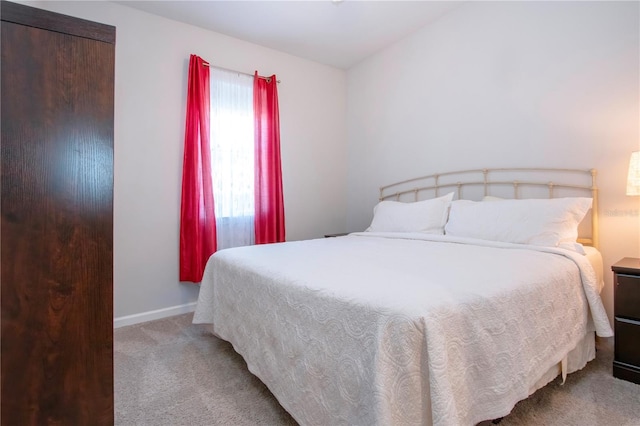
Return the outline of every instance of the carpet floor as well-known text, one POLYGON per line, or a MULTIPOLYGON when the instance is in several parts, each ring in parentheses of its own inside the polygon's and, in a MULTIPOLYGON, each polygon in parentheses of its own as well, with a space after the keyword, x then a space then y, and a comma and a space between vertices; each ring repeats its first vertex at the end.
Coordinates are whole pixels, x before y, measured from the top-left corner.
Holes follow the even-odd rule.
MULTIPOLYGON (((242 357, 235 352, 230 344, 211 335, 205 326, 191 325, 192 313, 116 329, 114 333, 115 425, 193 426, 226 425, 296 425, 295 421, 281 406, 262 382, 249 372, 242 357)), ((502 419, 500 426, 521 425, 570 426, 640 426, 640 385, 612 378, 613 339, 598 339, 597 357, 582 370, 570 375, 564 385, 557 379, 517 405, 510 414, 502 419)))

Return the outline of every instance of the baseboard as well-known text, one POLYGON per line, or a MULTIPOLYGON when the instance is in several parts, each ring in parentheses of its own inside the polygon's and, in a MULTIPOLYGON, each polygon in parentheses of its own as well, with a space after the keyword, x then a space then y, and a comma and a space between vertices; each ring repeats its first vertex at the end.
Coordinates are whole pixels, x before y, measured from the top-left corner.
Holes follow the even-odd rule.
POLYGON ((114 328, 116 328, 150 321, 187 313, 195 311, 196 303, 194 302, 185 304, 161 309, 125 316, 114 318, 114 328))

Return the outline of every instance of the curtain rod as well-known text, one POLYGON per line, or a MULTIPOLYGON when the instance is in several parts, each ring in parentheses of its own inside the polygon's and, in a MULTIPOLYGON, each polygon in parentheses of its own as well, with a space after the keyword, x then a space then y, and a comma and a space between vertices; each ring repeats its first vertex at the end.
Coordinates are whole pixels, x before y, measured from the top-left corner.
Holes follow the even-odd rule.
MULTIPOLYGON (((221 70, 235 73, 249 76, 254 77, 254 75, 252 74, 247 73, 234 70, 217 66, 212 65, 207 62, 203 62, 203 65, 211 68, 215 68, 221 70)), ((268 80, 272 79, 270 77, 258 76, 258 78, 268 80)), ((282 81, 278 80, 276 81, 278 84, 282 81)))

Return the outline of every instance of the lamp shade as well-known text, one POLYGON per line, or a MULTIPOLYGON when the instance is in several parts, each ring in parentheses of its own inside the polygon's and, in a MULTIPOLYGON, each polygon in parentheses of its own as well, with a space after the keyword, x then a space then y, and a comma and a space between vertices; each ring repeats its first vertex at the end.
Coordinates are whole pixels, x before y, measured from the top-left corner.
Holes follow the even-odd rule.
POLYGON ((640 195, 640 151, 632 152, 629 167, 626 194, 632 196, 636 196, 640 195))

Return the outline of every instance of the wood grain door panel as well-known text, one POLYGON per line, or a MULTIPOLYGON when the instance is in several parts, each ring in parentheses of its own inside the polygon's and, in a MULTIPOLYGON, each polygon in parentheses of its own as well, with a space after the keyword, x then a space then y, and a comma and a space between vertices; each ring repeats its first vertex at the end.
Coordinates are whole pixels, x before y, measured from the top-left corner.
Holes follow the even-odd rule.
POLYGON ((1 72, 2 105, 1 176, 1 366, 2 425, 61 424, 113 424, 113 311, 112 307, 113 183, 113 94, 114 44, 2 21, 1 72))

